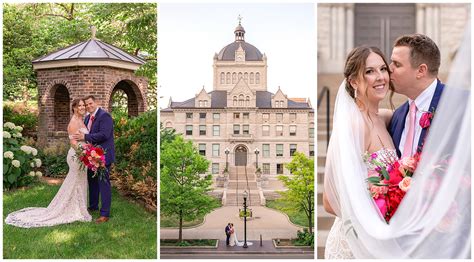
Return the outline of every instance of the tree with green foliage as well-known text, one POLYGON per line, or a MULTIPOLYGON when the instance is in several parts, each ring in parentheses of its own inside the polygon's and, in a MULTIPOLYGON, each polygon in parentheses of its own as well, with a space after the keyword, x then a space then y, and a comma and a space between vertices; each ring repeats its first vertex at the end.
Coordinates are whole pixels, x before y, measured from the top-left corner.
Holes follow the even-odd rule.
POLYGON ((306 157, 303 153, 296 152, 293 157, 292 161, 285 167, 290 171, 291 175, 287 176, 279 175, 278 179, 283 182, 288 190, 280 193, 282 196, 282 200, 289 203, 294 203, 287 208, 299 212, 303 211, 306 215, 308 222, 309 233, 312 234, 314 215, 314 159, 306 157))
POLYGON ((149 80, 147 103, 151 108, 156 108, 157 24, 157 5, 153 3, 23 3, 19 4, 3 4, 3 75, 4 79, 3 94, 5 100, 28 100, 34 98, 37 94, 37 84, 31 61, 46 54, 76 43, 89 39, 91 35, 89 27, 93 25, 97 28, 97 38, 119 47, 132 54, 139 55, 147 61, 146 65, 141 66, 136 73, 141 76, 146 76, 149 80))
POLYGON ((212 176, 204 173, 208 172, 209 161, 201 156, 191 141, 185 141, 182 136, 178 135, 170 142, 165 141, 161 146, 161 152, 160 156, 161 164, 160 187, 160 211, 164 214, 170 216, 176 216, 179 220, 179 232, 178 241, 182 241, 182 236, 183 220, 191 220, 208 213, 213 209, 218 206, 216 200, 208 195, 212 181, 212 176))

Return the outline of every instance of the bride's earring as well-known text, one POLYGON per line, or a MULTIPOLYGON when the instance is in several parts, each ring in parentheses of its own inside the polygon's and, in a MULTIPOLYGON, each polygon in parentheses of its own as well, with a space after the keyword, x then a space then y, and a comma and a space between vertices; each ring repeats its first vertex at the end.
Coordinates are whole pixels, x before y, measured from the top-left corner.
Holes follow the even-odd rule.
POLYGON ((354 99, 357 99, 357 89, 354 89, 354 99))

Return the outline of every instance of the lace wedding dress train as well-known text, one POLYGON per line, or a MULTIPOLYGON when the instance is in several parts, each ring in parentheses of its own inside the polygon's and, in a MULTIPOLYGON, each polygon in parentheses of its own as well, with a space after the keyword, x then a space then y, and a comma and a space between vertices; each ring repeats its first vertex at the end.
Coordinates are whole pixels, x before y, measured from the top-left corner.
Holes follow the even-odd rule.
POLYGON ((24 228, 45 227, 61 224, 71 223, 77 221, 87 222, 93 220, 87 209, 87 169, 81 170, 79 164, 75 158, 75 150, 70 147, 67 157, 67 162, 69 167, 69 171, 64 181, 57 194, 46 208, 36 207, 32 207, 26 208, 10 213, 5 220, 6 224, 24 228))

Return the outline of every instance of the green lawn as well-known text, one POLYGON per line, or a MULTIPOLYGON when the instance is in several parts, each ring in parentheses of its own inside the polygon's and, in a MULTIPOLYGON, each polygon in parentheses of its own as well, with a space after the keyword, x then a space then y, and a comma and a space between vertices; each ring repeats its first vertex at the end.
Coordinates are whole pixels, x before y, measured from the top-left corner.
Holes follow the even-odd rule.
MULTIPOLYGON (((164 227, 162 228, 169 227, 179 227, 179 222, 178 218, 174 217, 164 216, 166 215, 160 215, 160 227, 164 227)), ((203 223, 205 215, 204 215, 192 221, 183 221, 183 227, 190 227, 198 225, 202 223, 203 223)))
MULTIPOLYGON (((304 212, 295 212, 285 211, 284 209, 288 204, 282 201, 276 200, 267 200, 266 203, 266 207, 278 210, 286 214, 287 214, 290 219, 291 222, 299 226, 306 227, 308 227, 308 220, 304 212)), ((313 221, 313 226, 314 224, 314 219, 313 221)))
MULTIPOLYGON (((160 218, 160 227, 164 228, 169 227, 179 227, 179 219, 176 217, 171 216, 167 216, 161 213, 160 218)), ((200 224, 204 222, 204 220, 205 216, 214 210, 214 209, 210 211, 210 212, 199 217, 194 220, 190 221, 183 221, 183 226, 184 228, 188 227, 192 227, 200 224)), ((218 208, 222 206, 220 202, 218 202, 218 208)))
MULTIPOLYGON (((128 201, 119 195, 114 188, 112 198, 111 217, 107 223, 100 224, 79 222, 51 227, 26 229, 11 226, 4 223, 3 228, 3 259, 44 259, 48 258, 61 259, 89 259, 93 258, 102 259, 157 259, 157 230, 156 215, 147 212, 141 207, 128 201)), ((8 213, 26 207, 46 207, 60 187, 40 183, 28 189, 9 192, 4 192, 4 205, 3 210, 5 219, 8 213)), ((93 212, 93 220, 99 216, 98 212, 93 212)))

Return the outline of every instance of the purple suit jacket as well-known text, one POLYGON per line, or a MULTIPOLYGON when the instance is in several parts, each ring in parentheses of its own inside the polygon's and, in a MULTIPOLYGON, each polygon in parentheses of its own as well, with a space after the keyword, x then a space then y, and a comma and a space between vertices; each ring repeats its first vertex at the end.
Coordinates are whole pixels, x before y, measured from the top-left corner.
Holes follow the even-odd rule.
MULTIPOLYGON (((88 134, 85 135, 85 141, 91 143, 95 145, 99 145, 107 151, 105 157, 106 161, 106 165, 112 164, 115 160, 114 134, 114 128, 113 121, 111 115, 107 112, 99 108, 97 111, 96 115, 88 134)), ((85 119, 85 125, 87 126, 90 119, 90 113, 85 119)))
MULTIPOLYGON (((409 110, 409 105, 408 101, 394 111, 389 127, 389 132, 392 137, 394 145, 396 149, 398 157, 402 157, 398 147, 400 143, 402 133, 404 129, 405 124, 405 120, 409 110)), ((432 99, 430 105, 429 111, 433 113, 436 109, 444 88, 444 84, 442 84, 440 80, 437 80, 437 85, 432 99)), ((421 152, 426 134, 426 129, 423 129, 421 133, 420 138, 418 142, 418 152, 421 152)))

